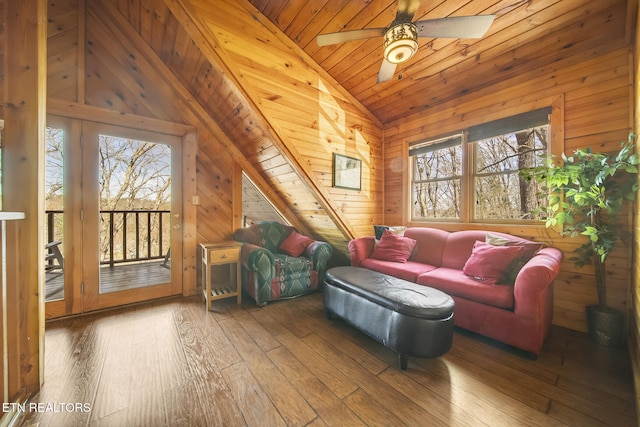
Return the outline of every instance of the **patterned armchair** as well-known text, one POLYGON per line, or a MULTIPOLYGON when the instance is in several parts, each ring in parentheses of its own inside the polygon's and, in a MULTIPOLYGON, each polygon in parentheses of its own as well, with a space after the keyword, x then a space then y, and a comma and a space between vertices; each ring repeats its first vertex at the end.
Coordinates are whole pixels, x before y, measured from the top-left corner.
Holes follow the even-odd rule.
POLYGON ((316 290, 319 284, 323 283, 328 261, 332 254, 332 246, 325 242, 315 241, 298 233, 293 227, 275 222, 264 221, 236 231, 233 236, 234 240, 244 243, 241 254, 242 268, 242 281, 244 290, 255 300, 257 305, 264 305, 270 301, 293 297, 316 290))

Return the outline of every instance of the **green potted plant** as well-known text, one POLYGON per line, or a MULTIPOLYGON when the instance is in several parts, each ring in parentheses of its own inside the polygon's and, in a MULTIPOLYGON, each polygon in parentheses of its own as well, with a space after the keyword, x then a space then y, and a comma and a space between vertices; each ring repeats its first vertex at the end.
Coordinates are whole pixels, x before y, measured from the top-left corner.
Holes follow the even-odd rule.
POLYGON ((613 153, 595 153, 589 148, 576 150, 570 157, 563 154, 560 161, 554 156, 549 156, 544 166, 523 170, 521 175, 526 179, 536 179, 547 194, 548 205, 541 210, 541 217, 546 220, 546 227, 560 226, 562 235, 574 236, 585 236, 588 240, 575 250, 575 255, 570 259, 579 267, 593 264, 595 268, 595 277, 598 300, 598 304, 586 307, 588 332, 591 339, 600 344, 608 346, 618 346, 622 340, 624 327, 624 317, 621 311, 607 305, 605 260, 621 239, 619 214, 625 202, 634 200, 638 189, 637 178, 639 158, 635 153, 634 135, 630 134, 628 140, 621 143, 621 150, 613 153))

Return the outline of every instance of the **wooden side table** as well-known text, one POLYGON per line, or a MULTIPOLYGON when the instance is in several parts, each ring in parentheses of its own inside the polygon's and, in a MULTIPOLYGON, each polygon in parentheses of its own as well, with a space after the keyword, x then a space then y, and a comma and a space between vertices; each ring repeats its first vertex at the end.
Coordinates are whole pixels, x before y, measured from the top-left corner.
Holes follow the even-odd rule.
POLYGON ((225 298, 237 297, 237 305, 241 303, 242 288, 241 287, 241 264, 240 255, 242 243, 234 241, 227 241, 216 243, 201 243, 202 257, 202 288, 207 310, 211 310, 213 301, 225 298), (228 264, 230 279, 228 283, 220 283, 213 284, 212 266, 223 266, 228 264))

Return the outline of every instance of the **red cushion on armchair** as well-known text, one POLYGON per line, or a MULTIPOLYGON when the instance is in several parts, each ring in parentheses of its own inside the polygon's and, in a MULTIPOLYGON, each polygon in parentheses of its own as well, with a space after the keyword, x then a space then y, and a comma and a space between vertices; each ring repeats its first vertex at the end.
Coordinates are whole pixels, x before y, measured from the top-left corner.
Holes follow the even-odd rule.
POLYGON ((313 239, 306 236, 302 235, 295 231, 294 231, 280 244, 279 249, 291 256, 296 257, 300 256, 303 253, 307 246, 313 242, 313 239))

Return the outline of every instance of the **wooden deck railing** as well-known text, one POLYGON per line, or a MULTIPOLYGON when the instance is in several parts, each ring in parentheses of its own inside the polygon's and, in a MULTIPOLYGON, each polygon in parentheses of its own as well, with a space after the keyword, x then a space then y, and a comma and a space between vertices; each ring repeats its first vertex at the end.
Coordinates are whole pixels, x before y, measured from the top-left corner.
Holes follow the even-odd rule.
MULTIPOLYGON (((100 265, 112 265, 121 263, 157 260, 165 258, 169 249, 168 241, 170 222, 170 210, 101 210, 101 244, 100 265)), ((60 239, 61 232, 59 228, 62 223, 63 210, 46 210, 48 243, 60 239)))

